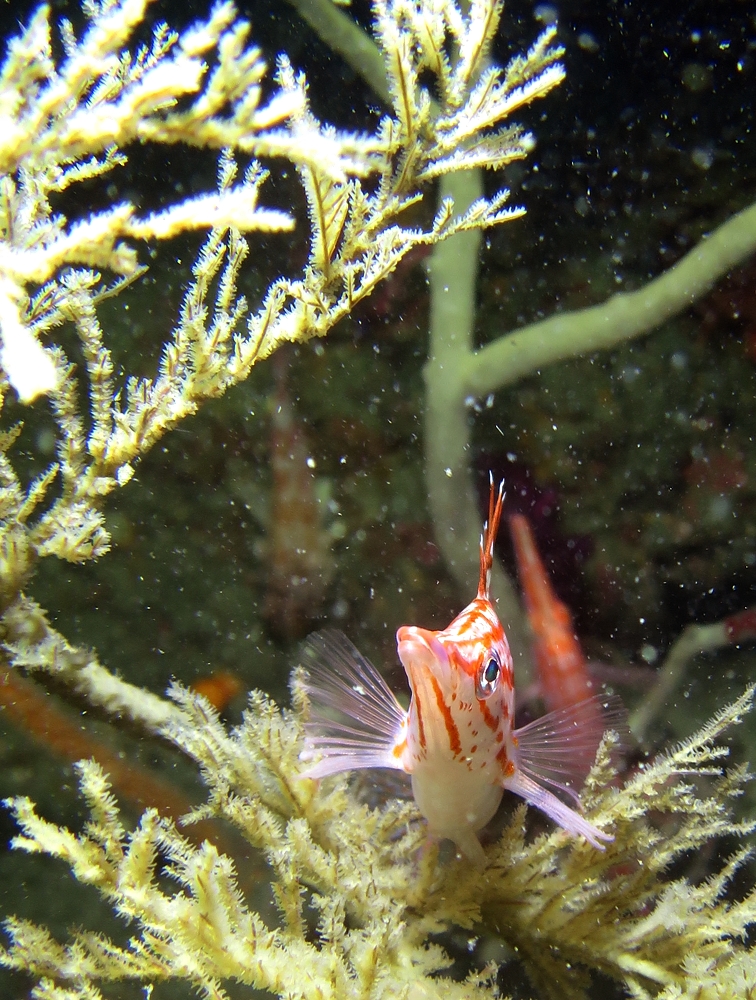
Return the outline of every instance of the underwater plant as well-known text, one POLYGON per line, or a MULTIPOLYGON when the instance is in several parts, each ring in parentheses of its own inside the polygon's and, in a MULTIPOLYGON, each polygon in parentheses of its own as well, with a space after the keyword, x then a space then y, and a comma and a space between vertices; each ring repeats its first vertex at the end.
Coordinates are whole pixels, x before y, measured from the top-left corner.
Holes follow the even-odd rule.
MULTIPOLYGON (((233 861, 207 841, 197 848, 155 810, 146 811, 135 829, 126 829, 102 771, 93 761, 79 764, 81 789, 91 816, 79 836, 38 816, 28 798, 15 798, 10 804, 22 831, 13 846, 63 859, 79 881, 95 887, 129 925, 130 943, 122 947, 95 931, 76 930, 68 944, 57 943, 44 928, 12 918, 5 923, 12 942, 1 961, 36 978, 33 996, 47 1000, 95 1000, 106 983, 130 978, 146 987, 168 979, 184 980, 205 997, 225 998, 224 983, 236 982, 297 998, 489 997, 496 994, 497 965, 489 963, 460 983, 439 975, 452 961, 435 937, 451 927, 462 928, 479 941, 505 943, 522 962, 541 998, 585 998, 592 970, 614 978, 637 998, 751 997, 756 986, 756 959, 745 943, 748 925, 756 918, 756 892, 730 900, 727 889, 749 853, 738 846, 716 874, 698 884, 667 875, 671 864, 717 837, 746 837, 755 824, 733 821, 728 804, 748 778, 745 766, 719 767, 729 751, 718 740, 749 708, 754 689, 720 712, 698 734, 646 765, 620 787, 609 760, 612 737, 606 738, 583 794, 587 819, 615 836, 603 852, 559 829, 532 837, 525 836, 525 806, 518 807, 481 867, 459 858, 441 863, 413 805, 395 798, 376 810, 362 804, 342 778, 318 783, 301 777, 303 694, 295 681, 295 710, 282 712, 261 693, 253 693, 242 725, 228 732, 206 700, 176 685, 170 692, 178 707, 163 733, 199 764, 209 792, 207 801, 187 821, 222 815, 267 858, 278 917, 274 924, 252 911, 236 883, 233 861)), ((506 994, 506 965, 500 992, 506 994)))
POLYGON ((514 110, 549 92, 564 77, 551 28, 543 33, 526 56, 514 58, 505 70, 486 63, 500 8, 489 1, 474 4, 466 16, 453 4, 422 8, 403 2, 377 5, 375 25, 391 82, 391 109, 371 135, 340 132, 317 121, 309 106, 305 80, 282 55, 277 62, 276 86, 265 103, 262 96, 266 69, 258 48, 246 46, 250 28, 227 2, 215 7, 209 19, 178 35, 163 24, 155 26, 151 44, 120 51, 146 17, 147 0, 84 2, 89 25, 79 40, 69 22, 60 24, 66 58, 59 67, 54 60, 49 11, 42 7, 10 47, 0 78, 8 123, 0 143, 4 214, 0 219, 0 331, 3 399, 13 389, 23 404, 46 397, 54 423, 56 461, 26 484, 10 459, 20 424, 2 437, 3 503, 0 554, 1 621, 5 648, 15 666, 46 667, 98 703, 119 711, 118 683, 102 674, 93 654, 70 649, 26 591, 40 559, 51 555, 75 564, 105 555, 111 542, 102 511, 107 496, 132 480, 137 462, 169 431, 207 400, 225 393, 282 343, 322 336, 375 288, 412 249, 517 217, 524 209, 506 207, 506 188, 456 213, 452 199, 445 199, 427 230, 401 222, 402 213, 423 198, 422 185, 449 172, 502 165, 526 156, 533 139, 516 125, 503 124, 514 110), (97 312, 100 304, 143 276, 134 241, 165 241, 189 229, 209 229, 173 330, 168 332, 155 377, 116 377, 115 361, 97 312), (57 207, 56 196, 78 184, 105 178, 125 161, 124 147, 137 140, 220 149, 218 189, 141 218, 128 202, 70 221, 57 207), (258 205, 268 174, 253 158, 239 183, 236 154, 297 167, 310 221, 309 256, 299 279, 279 278, 266 289, 255 311, 236 287, 251 249, 242 232, 291 230, 293 215, 258 205), (74 328, 85 378, 82 388, 61 345, 43 346, 55 330, 74 328), (442 97, 434 103, 423 76, 431 72, 442 97), (96 267, 117 275, 110 286, 96 267))
MULTIPOLYGON (((446 564, 464 591, 475 584, 481 518, 471 460, 485 423, 492 433, 491 421, 475 419, 495 402, 498 416, 516 406, 521 383, 539 375, 538 413, 545 409, 539 383, 545 368, 552 383, 570 382, 574 376, 560 362, 581 357, 605 366, 620 353, 632 355, 633 344, 701 302, 731 270, 747 264, 739 280, 750 289, 749 268, 756 246, 756 211, 750 179, 736 197, 728 200, 715 218, 700 210, 706 195, 693 206, 666 202, 671 215, 693 213, 694 232, 686 225, 669 236, 684 249, 669 259, 663 242, 647 242, 642 227, 621 228, 619 258, 637 240, 639 253, 674 262, 651 273, 641 268, 628 285, 618 273, 607 288, 596 275, 594 291, 578 308, 550 301, 542 313, 528 281, 523 316, 498 302, 490 323, 482 319, 479 307, 489 279, 478 281, 484 236, 472 230, 431 247, 429 263, 429 343, 424 367, 423 444, 425 486, 437 543, 446 564)), ((379 48, 346 11, 327 0, 288 0, 327 46, 339 54, 380 99, 386 100, 388 85, 379 48)), ((499 613, 507 629, 520 677, 530 677, 527 637, 515 588, 497 561, 493 570, 499 613)), ((479 199, 484 188, 482 172, 469 170, 441 177, 438 200, 452 196, 458 205, 479 199)), ((693 163, 700 163, 701 132, 683 130, 678 144, 667 131, 662 156, 675 186, 686 161, 677 157, 688 145, 693 163)), ((623 96, 629 72, 646 72, 642 44, 631 60, 608 75, 597 73, 586 92, 594 103, 606 85, 623 96)), ((711 61, 721 62, 721 52, 734 50, 726 35, 740 35, 745 28, 735 8, 725 6, 710 27, 710 39, 721 38, 711 61)), ((711 141, 720 160, 735 133, 749 134, 750 100, 736 97, 725 101, 730 116, 739 108, 744 123, 728 130, 713 129, 711 141)), ((662 118, 685 118, 685 102, 671 65, 659 73, 664 93, 662 118)), ((579 83, 558 111, 546 112, 562 121, 555 134, 565 142, 591 108, 574 102, 579 83)), ((681 29, 675 43, 677 61, 687 59, 689 42, 699 39, 694 17, 684 4, 669 20, 681 29)), ((561 10, 559 36, 573 45, 568 57, 583 60, 581 18, 561 10)), ((648 148, 657 138, 653 125, 649 135, 633 149, 639 175, 646 179, 654 156, 648 148)), ((644 7, 631 10, 641 39, 669 29, 650 19, 644 7)), ((606 11, 605 27, 622 49, 630 23, 606 11)), ((720 64, 721 80, 735 83, 745 64, 742 57, 747 48, 744 38, 730 69, 720 64)), ((621 210, 640 219, 662 192, 638 194, 634 212, 626 200, 621 210)), ((645 104, 656 89, 638 88, 631 106, 617 105, 621 121, 634 121, 633 105, 645 104)), ((571 229, 571 200, 556 199, 564 210, 554 213, 550 202, 543 217, 571 229)), ((614 178, 627 152, 621 138, 605 164, 614 178)), ((557 5, 538 5, 531 10, 535 20, 556 21, 557 5)), ((594 218, 611 228, 612 204, 596 203, 594 218)), ((539 246, 533 256, 534 279, 540 282, 546 261, 539 246)), ((745 319, 751 309, 742 301, 730 307, 731 314, 745 319)), ((552 415, 565 437, 569 423, 557 408, 552 415)), ((555 190, 572 183, 569 170, 555 182, 555 190)), ((594 51, 600 55, 595 67, 610 59, 601 43, 594 51)), ((519 284, 515 279, 507 299, 518 300, 519 284)), ((560 264, 574 263, 574 247, 570 247, 560 264)), ((520 452, 512 435, 503 451, 520 452)), ((588 148, 579 140, 580 171, 588 148)), ((684 354, 692 345, 683 337, 678 347, 684 354)), ((518 23, 519 11, 510 11, 510 27, 518 23)), ((529 236, 539 242, 543 237, 535 229, 529 236)), ((728 154, 733 161, 744 162, 733 150, 728 154)), ((591 286, 591 268, 582 277, 591 286)), ((561 155, 554 162, 567 166, 561 155)))
POLYGON ((95 1000, 126 979, 147 992, 173 980, 217 1000, 235 983, 287 997, 483 997, 507 990, 507 967, 485 959, 488 945, 518 956, 542 997, 584 997, 593 972, 610 977, 636 997, 747 997, 756 987, 756 965, 744 937, 754 917, 754 894, 732 899, 726 893, 747 852, 738 848, 713 877, 698 884, 669 874, 670 865, 715 837, 746 837, 753 826, 733 819, 728 805, 746 780, 745 767, 720 768, 727 751, 718 738, 748 710, 751 689, 688 741, 616 784, 607 735, 583 794, 587 821, 614 837, 603 852, 560 831, 525 835, 525 808, 517 810, 478 868, 458 858, 440 859, 413 804, 394 799, 370 809, 344 779, 315 782, 302 777, 301 751, 307 699, 295 678, 293 710, 280 710, 265 695, 253 692, 243 723, 229 731, 205 699, 175 684, 167 701, 107 671, 93 651, 69 644, 31 595, 34 572, 47 555, 80 564, 105 555, 111 542, 102 512, 108 496, 134 479, 141 456, 205 401, 235 385, 282 343, 325 335, 413 249, 514 218, 504 192, 476 200, 460 214, 445 199, 428 230, 403 223, 402 213, 421 198, 424 183, 457 171, 500 166, 527 155, 531 137, 504 119, 557 84, 563 75, 551 29, 505 69, 487 62, 501 7, 492 0, 429 3, 383 0, 375 5, 375 31, 386 65, 391 109, 371 135, 336 132, 314 118, 303 79, 282 56, 271 93, 263 100, 265 66, 230 3, 216 5, 207 20, 180 34, 158 25, 149 44, 126 49, 145 16, 147 0, 85 0, 86 28, 80 38, 62 22, 63 60, 56 62, 49 11, 42 7, 10 47, 0 74, 0 184, 0 314, 2 397, 51 408, 57 460, 28 480, 13 450, 23 428, 9 427, 0 438, 0 628, 8 669, 46 671, 92 704, 162 734, 200 767, 209 799, 183 822, 222 816, 266 859, 275 907, 256 906, 236 880, 234 861, 207 840, 197 847, 154 808, 129 829, 101 769, 91 761, 78 766, 89 818, 80 834, 40 816, 28 797, 8 802, 21 831, 13 847, 64 860, 79 881, 96 889, 128 927, 130 941, 121 945, 97 929, 78 929, 62 944, 41 925, 10 917, 2 965, 30 975, 36 999, 95 1000), (119 376, 99 316, 100 304, 142 277, 136 242, 157 243, 191 229, 210 229, 154 377, 119 376), (58 195, 80 183, 107 180, 136 140, 220 149, 219 189, 143 217, 128 203, 71 220, 61 212, 58 195), (238 162, 249 156, 297 168, 310 214, 309 256, 300 277, 273 282, 254 311, 236 287, 252 248, 245 233, 286 231, 293 214, 259 206, 267 175, 255 158, 239 176, 238 162), (442 935, 459 927, 480 942, 478 969, 463 983, 443 974, 452 961, 442 935), (55 332, 75 336, 81 360, 79 379, 55 332))

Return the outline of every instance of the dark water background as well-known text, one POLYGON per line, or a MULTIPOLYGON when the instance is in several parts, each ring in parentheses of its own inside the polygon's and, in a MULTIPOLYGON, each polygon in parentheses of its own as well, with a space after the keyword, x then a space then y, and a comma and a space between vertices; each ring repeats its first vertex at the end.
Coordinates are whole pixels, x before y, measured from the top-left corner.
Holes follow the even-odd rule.
MULTIPOLYGON (((261 364, 248 381, 185 422, 140 463, 136 478, 106 506, 114 551, 96 564, 74 568, 47 559, 32 590, 68 640, 96 648, 104 665, 159 693, 173 676, 189 683, 222 669, 284 701, 297 642, 308 629, 324 623, 340 627, 401 686, 393 635, 401 623, 441 628, 472 595, 460 593, 436 549, 423 478, 423 364, 427 354, 427 286, 423 260, 414 260, 324 341, 286 350, 286 387, 307 447, 330 541, 331 578, 318 603, 285 620, 264 611, 270 571, 271 513, 272 365, 261 364)), ((549 367, 473 410, 476 475, 504 474, 534 521, 545 558, 592 657, 624 667, 657 665, 686 623, 714 621, 756 603, 756 264, 751 261, 727 277, 704 300, 647 336, 621 348, 549 367)), ((528 215, 488 234, 481 264, 477 334, 480 344, 560 310, 573 310, 640 286, 682 257, 702 236, 752 201, 756 190, 754 115, 756 7, 753 3, 509 3, 503 17, 497 59, 525 50, 556 10, 567 71, 566 84, 521 117, 538 137, 535 154, 503 179, 528 215)), ((269 59, 283 49, 307 74, 316 113, 344 128, 374 128, 381 108, 362 83, 306 28, 286 3, 262 2, 240 7, 269 59)), ((122 372, 150 375, 180 303, 199 241, 187 238, 161 250, 141 285, 103 307, 102 321, 122 372)), ((0 814, 2 911, 45 921, 60 935, 70 923, 112 928, 108 913, 58 865, 5 851, 14 824, 0 814)), ((145 211, 214 185, 215 158, 201 153, 137 148, 128 167, 81 191, 64 208, 73 216, 111 200, 131 199, 145 211)), ((0 717, 0 793, 32 795, 48 818, 77 827, 82 821, 72 768, 0 717)), ((753 676, 753 651, 746 648, 694 665, 652 736, 657 745, 690 732, 753 676)), ((272 178, 267 203, 294 208, 298 218, 296 234, 254 240, 241 285, 253 304, 277 274, 296 274, 306 258, 306 218, 293 170, 272 178)), ((161 746, 89 713, 81 722, 93 736, 167 775, 190 794, 201 795, 188 766, 161 746)), ((19 459, 30 471, 46 465, 53 455, 50 425, 42 409, 29 413, 19 459)), ((153 12, 178 27, 205 12, 202 4, 154 4, 153 12)), ((0 6, 0 31, 7 38, 33 7, 17 2, 0 6)), ((4 996, 24 996, 28 987, 20 978, 2 977, 4 996)), ((753 727, 735 743, 738 756, 752 754, 753 727)), ((226 711, 235 721, 244 703, 240 697, 226 711)), ((75 8, 54 3, 53 10, 76 17, 75 8)), ((365 22, 369 7, 357 3, 355 13, 365 22)), ((22 415, 11 405, 4 424, 22 415)), ((512 566, 506 539, 500 554, 512 566)))

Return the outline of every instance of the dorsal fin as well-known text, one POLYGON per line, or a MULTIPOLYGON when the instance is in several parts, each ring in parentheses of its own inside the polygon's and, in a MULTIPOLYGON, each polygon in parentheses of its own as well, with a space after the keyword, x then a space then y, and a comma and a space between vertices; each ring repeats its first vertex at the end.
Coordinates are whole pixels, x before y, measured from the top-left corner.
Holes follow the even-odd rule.
POLYGON ((477 597, 489 600, 489 596, 494 547, 502 511, 504 496, 504 480, 500 483, 497 491, 494 484, 493 475, 489 473, 490 486, 488 518, 484 526, 484 532, 480 542, 480 573, 477 597))

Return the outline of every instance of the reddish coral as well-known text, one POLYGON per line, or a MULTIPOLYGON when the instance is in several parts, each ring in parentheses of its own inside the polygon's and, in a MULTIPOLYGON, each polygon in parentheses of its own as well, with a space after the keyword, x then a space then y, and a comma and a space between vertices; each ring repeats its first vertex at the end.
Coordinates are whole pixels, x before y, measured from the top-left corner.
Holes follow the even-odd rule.
POLYGON ((756 639, 756 608, 750 608, 746 610, 732 615, 725 619, 724 623, 727 637, 730 642, 734 645, 746 641, 750 641, 756 639))
POLYGON ((225 710, 233 699, 239 695, 243 689, 242 683, 236 675, 228 671, 219 671, 197 680, 191 685, 193 690, 205 697, 217 711, 221 712, 225 710))
POLYGON ((720 451, 720 452, 694 459, 684 471, 684 476, 689 487, 700 488, 712 493, 726 494, 740 489, 747 485, 748 479, 743 456, 741 452, 720 451))

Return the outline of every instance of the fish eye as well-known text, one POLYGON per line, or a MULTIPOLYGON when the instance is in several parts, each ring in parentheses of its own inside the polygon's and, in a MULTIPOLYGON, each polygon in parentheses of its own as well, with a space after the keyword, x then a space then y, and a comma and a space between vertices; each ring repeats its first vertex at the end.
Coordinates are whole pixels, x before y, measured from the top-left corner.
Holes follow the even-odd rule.
POLYGON ((501 670, 500 663, 497 655, 493 652, 484 662, 478 676, 476 683, 476 694, 479 699, 485 699, 491 696, 498 686, 501 670))

